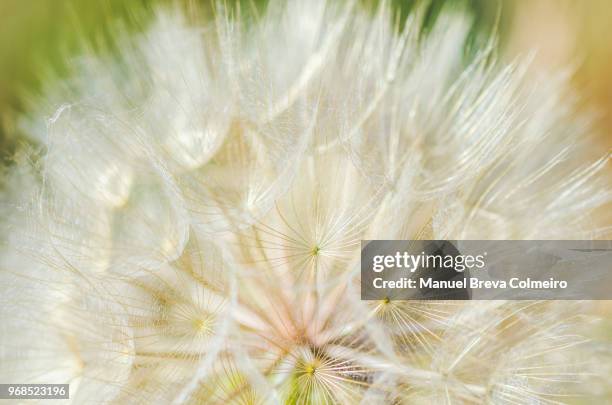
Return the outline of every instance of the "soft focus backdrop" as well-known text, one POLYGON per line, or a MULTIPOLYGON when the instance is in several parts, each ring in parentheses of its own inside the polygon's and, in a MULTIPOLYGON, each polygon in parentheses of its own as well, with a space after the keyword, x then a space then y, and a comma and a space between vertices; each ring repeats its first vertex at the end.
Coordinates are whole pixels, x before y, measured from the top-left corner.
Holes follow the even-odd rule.
MULTIPOLYGON (((464 5, 475 15, 475 32, 498 32, 500 39, 500 55, 507 58, 535 51, 534 68, 563 68, 574 69, 573 84, 582 98, 584 107, 597 112, 597 148, 603 154, 612 147, 612 69, 612 47, 610 22, 612 18, 612 2, 605 0, 535 0, 531 1, 435 0, 428 3, 432 16, 441 7, 448 3, 464 5)), ((119 20, 126 29, 137 30, 145 24, 151 1, 141 0, 0 0, 0 157, 6 163, 23 137, 15 125, 15 114, 23 109, 28 94, 35 91, 51 72, 61 75, 70 59, 84 42, 106 47, 114 26, 109 22, 119 20)), ((245 9, 266 7, 264 0, 241 0, 241 7, 245 9)), ((414 0, 392 0, 404 14, 415 5, 414 0)), ((196 0, 182 0, 179 5, 187 7, 196 0)), ((375 6, 376 1, 361 0, 367 6, 375 6)), ((211 0, 200 1, 212 10, 211 0)))
MULTIPOLYGON (((112 45, 113 30, 119 25, 127 30, 138 30, 145 26, 152 6, 156 3, 176 3, 182 7, 192 7, 194 2, 203 6, 204 12, 212 12, 214 1, 210 0, 133 0, 129 1, 119 0, 0 0, 0 158, 10 165, 10 158, 19 142, 23 142, 24 138, 15 122, 17 113, 25 109, 28 94, 35 93, 41 82, 52 77, 61 77, 70 63, 70 59, 75 56, 83 45, 105 48, 112 45)), ((475 32, 491 26, 496 19, 500 6, 494 2, 483 0, 460 1, 456 0, 446 1, 435 0, 427 3, 431 20, 438 10, 447 3, 464 5, 475 15, 475 32)), ((249 10, 265 8, 265 0, 223 0, 229 4, 238 2, 245 15, 249 10)), ((392 0, 402 14, 406 14, 419 1, 409 0, 392 0)), ((378 1, 360 0, 367 7, 375 7, 378 1)), ((502 5, 502 15, 507 14, 502 5)))

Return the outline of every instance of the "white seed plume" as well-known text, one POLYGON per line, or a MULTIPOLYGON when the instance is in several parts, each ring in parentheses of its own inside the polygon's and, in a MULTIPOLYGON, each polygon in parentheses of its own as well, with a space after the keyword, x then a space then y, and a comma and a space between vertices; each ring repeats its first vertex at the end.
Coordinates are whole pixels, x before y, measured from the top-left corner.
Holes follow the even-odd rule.
POLYGON ((176 9, 158 9, 151 25, 139 34, 117 34, 118 53, 105 56, 85 52, 75 63, 71 79, 51 84, 35 102, 21 124, 42 147, 40 157, 22 155, 6 182, 5 232, 0 277, 0 383, 69 383, 71 403, 351 404, 396 403, 560 403, 594 386, 592 344, 579 333, 587 323, 588 303, 529 302, 363 302, 357 293, 361 239, 532 239, 603 238, 611 231, 594 217, 612 198, 604 173, 609 155, 584 166, 582 146, 589 120, 578 116, 563 75, 549 75, 535 82, 526 76, 526 62, 496 63, 490 44, 467 59, 463 51, 471 20, 460 10, 444 10, 430 30, 422 31, 424 11, 418 8, 400 25, 386 3, 371 13, 353 2, 292 1, 271 1, 263 14, 246 23, 231 10, 217 5, 214 21, 202 22, 176 9))

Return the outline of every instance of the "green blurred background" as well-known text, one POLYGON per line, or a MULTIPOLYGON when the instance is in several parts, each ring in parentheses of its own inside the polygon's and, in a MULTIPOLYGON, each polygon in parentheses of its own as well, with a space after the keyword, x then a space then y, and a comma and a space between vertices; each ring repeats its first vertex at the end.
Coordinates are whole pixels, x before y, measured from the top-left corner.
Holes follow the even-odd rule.
MULTIPOLYGON (((128 30, 142 29, 151 15, 151 9, 158 3, 177 3, 183 7, 202 6, 198 9, 204 13, 212 13, 213 1, 177 0, 0 0, 0 159, 6 164, 10 164, 10 159, 20 142, 24 142, 25 138, 16 125, 16 116, 25 109, 28 94, 35 94, 44 79, 64 76, 72 58, 77 55, 82 45, 105 47, 112 46, 112 30, 116 28, 115 21, 128 30)), ((433 21, 437 12, 447 3, 458 3, 470 10, 475 16, 474 32, 490 27, 496 19, 500 4, 486 0, 428 0, 428 20, 433 21)), ((265 8, 265 0, 225 0, 230 4, 239 1, 242 10, 265 8)), ((405 16, 418 0, 391 0, 395 7, 405 16)), ((375 0, 361 0, 364 6, 373 8, 379 2, 375 0)))
MULTIPOLYGON (((139 1, 106 0, 102 1, 36 0, 0 0, 0 156, 6 164, 22 137, 15 125, 16 116, 23 111, 28 94, 33 94, 41 87, 41 81, 52 71, 60 77, 65 72, 71 56, 77 53, 81 44, 85 42, 98 42, 109 36, 110 20, 131 20, 130 12, 139 1)), ((143 8, 143 4, 138 4, 139 8, 143 8)))
MULTIPOLYGON (((34 94, 49 71, 60 77, 82 43, 104 46, 108 45, 114 25, 110 21, 119 21, 128 29, 137 30, 144 26, 152 8, 156 3, 168 3, 172 0, 0 0, 0 159, 6 163, 23 137, 16 128, 15 117, 24 107, 27 94, 34 94)), ((458 3, 468 8, 475 16, 474 32, 489 32, 500 16, 496 30, 500 38, 500 54, 510 57, 537 49, 534 67, 556 68, 573 65, 577 67, 573 82, 584 101, 584 108, 594 109, 601 115, 598 121, 600 147, 603 154, 612 146, 612 48, 610 24, 612 20, 612 0, 433 0, 427 2, 432 21, 438 9, 449 3, 458 3)), ((416 0, 391 0, 404 15, 414 6, 416 0)), ((181 6, 189 7, 197 2, 205 12, 212 8, 212 1, 178 0, 181 6)), ((265 7, 265 0, 239 0, 243 9, 265 7)), ((377 0, 360 0, 367 6, 376 6, 377 0)))

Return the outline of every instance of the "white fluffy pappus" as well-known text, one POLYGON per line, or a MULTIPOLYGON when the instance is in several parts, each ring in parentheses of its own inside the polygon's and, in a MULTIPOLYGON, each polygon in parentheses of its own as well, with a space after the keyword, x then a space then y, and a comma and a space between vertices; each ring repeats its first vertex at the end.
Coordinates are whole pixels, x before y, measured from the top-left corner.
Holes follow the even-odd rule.
POLYGON ((41 146, 42 155, 18 161, 6 183, 8 207, 0 272, 0 380, 4 383, 70 383, 70 403, 352 404, 527 403, 555 404, 601 388, 595 374, 593 344, 579 335, 589 323, 589 303, 533 302, 364 302, 357 295, 360 239, 586 239, 607 237, 611 230, 595 217, 612 199, 606 172, 609 155, 584 166, 583 145, 589 131, 588 118, 577 116, 563 75, 550 75, 534 84, 526 62, 498 63, 491 42, 468 58, 463 52, 471 21, 463 10, 444 9, 431 29, 423 30, 424 9, 418 8, 400 25, 386 2, 372 12, 354 1, 271 1, 263 13, 246 22, 232 9, 218 4, 213 21, 201 21, 178 9, 160 8, 142 33, 118 35, 116 53, 102 56, 89 52, 79 58, 69 79, 49 84, 22 120, 22 125, 41 146))

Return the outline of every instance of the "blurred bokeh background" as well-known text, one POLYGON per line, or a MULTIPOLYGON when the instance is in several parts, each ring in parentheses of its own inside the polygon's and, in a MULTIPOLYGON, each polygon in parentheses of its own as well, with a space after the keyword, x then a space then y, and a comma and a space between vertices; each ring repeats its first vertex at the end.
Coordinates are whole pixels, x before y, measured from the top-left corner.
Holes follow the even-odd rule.
MULTIPOLYGON (((427 2, 430 16, 435 19, 435 12, 451 2, 467 7, 475 17, 474 33, 496 32, 499 37, 499 55, 508 58, 534 52, 534 68, 573 69, 573 85, 581 98, 583 108, 596 112, 598 133, 595 142, 603 155, 612 147, 612 52, 612 43, 609 39, 612 32, 612 2, 608 0, 536 0, 524 1, 502 0, 433 0, 427 2)), ((137 30, 146 25, 146 18, 155 3, 173 1, 166 0, 0 0, 0 159, 6 163, 23 137, 15 124, 15 116, 25 109, 27 94, 34 94, 44 80, 51 76, 60 77, 83 43, 107 46, 115 28, 111 21, 120 21, 125 28, 137 30)), ((390 0, 403 13, 407 13, 419 0, 390 0)), ((212 0, 178 0, 181 6, 189 7, 193 3, 201 3, 204 10, 212 8, 212 0)), ((244 9, 265 7, 265 0, 238 0, 244 9)), ((367 6, 375 6, 378 0, 360 0, 367 6)))

